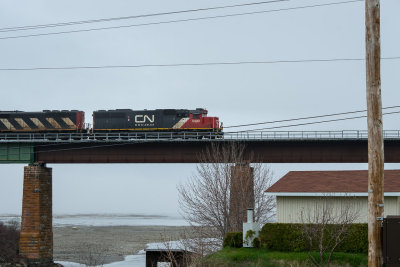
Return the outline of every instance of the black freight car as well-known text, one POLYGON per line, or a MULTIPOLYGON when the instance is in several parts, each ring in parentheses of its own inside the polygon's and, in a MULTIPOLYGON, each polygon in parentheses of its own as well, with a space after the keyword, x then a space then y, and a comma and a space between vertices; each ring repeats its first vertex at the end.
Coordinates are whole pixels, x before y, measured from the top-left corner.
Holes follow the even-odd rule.
POLYGON ((52 110, 54 111, 45 110, 41 112, 6 111, 0 111, 0 132, 50 132, 81 131, 84 126, 84 112, 76 110, 52 110))
POLYGON ((191 130, 200 131, 222 131, 218 117, 207 117, 207 110, 200 108, 194 110, 182 109, 167 109, 145 110, 118 109, 114 110, 101 110, 93 112, 93 130, 96 131, 150 131, 187 131, 191 130))

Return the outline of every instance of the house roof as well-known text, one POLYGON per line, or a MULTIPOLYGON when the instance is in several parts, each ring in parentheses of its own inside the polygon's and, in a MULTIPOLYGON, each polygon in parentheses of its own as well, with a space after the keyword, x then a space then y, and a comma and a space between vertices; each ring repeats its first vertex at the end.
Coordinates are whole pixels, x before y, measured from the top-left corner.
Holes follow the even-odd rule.
MULTIPOLYGON (((368 187, 368 170, 359 170, 355 171, 292 171, 284 176, 264 192, 273 195, 318 195, 318 193, 354 193, 357 195, 367 195, 368 187)), ((400 170, 384 170, 384 189, 385 195, 400 195, 400 170)))

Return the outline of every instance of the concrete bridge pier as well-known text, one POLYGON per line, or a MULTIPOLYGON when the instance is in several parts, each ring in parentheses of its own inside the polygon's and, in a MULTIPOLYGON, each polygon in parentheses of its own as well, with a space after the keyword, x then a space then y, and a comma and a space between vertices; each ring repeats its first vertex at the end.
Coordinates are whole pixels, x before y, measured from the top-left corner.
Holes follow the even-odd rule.
POLYGON ((52 169, 46 167, 44 163, 34 163, 24 167, 23 201, 22 206, 22 214, 20 238, 20 255, 28 259, 28 266, 53 266, 53 240, 52 217, 52 169))
POLYGON ((230 220, 230 224, 229 231, 234 232, 238 232, 242 231, 243 223, 247 221, 247 209, 254 209, 255 204, 254 189, 254 169, 250 167, 249 163, 245 162, 246 163, 238 163, 231 168, 230 200, 229 213, 230 220))

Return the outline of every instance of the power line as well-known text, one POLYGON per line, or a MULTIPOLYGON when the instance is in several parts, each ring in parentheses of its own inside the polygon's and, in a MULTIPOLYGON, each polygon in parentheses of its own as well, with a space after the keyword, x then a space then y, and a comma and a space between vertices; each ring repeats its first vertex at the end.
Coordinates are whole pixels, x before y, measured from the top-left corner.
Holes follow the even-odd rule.
MULTIPOLYGON (((326 117, 336 116, 350 114, 365 112, 368 110, 359 110, 357 111, 353 111, 337 113, 321 115, 312 116, 308 117, 303 117, 291 119, 287 119, 281 120, 271 121, 255 123, 246 124, 229 126, 224 126, 224 129, 229 128, 233 128, 250 126, 268 124, 272 124, 277 123, 294 121, 301 120, 312 119, 326 117)), ((381 109, 388 109, 399 108, 400 106, 391 106, 389 107, 385 107, 381 109)))
POLYGON ((56 32, 22 35, 5 37, 1 37, 0 40, 10 39, 23 38, 43 36, 55 35, 75 33, 82 32, 87 32, 103 30, 117 29, 135 27, 148 26, 153 25, 168 24, 182 22, 196 21, 212 19, 232 17, 257 14, 277 12, 283 11, 294 10, 319 7, 338 5, 358 2, 362 2, 365 0, 350 0, 352 1, 332 2, 333 3, 320 4, 303 6, 288 8, 284 8, 267 10, 250 12, 221 15, 203 17, 195 18, 184 19, 164 21, 156 22, 144 23, 127 25, 115 26, 96 28, 87 29, 56 32))
MULTIPOLYGON (((359 116, 343 118, 337 119, 327 120, 312 122, 303 123, 287 125, 270 127, 264 128, 255 129, 247 130, 232 132, 224 132, 227 133, 239 133, 256 131, 273 129, 284 128, 300 126, 308 125, 325 123, 332 122, 349 120, 362 118, 366 118, 368 116, 364 115, 363 116, 359 116)), ((384 115, 395 114, 400 113, 400 111, 394 111, 396 112, 391 112, 381 114, 384 115)))
MULTIPOLYGON (((0 71, 29 71, 52 70, 68 70, 91 69, 105 69, 128 68, 137 68, 160 67, 185 67, 208 66, 231 65, 265 64, 274 64, 297 63, 313 63, 336 62, 365 61, 365 58, 333 58, 329 59, 312 59, 290 60, 261 61, 250 61, 228 62, 216 62, 194 63, 187 63, 165 64, 153 64, 131 65, 115 65, 93 66, 81 66, 59 67, 43 67, 21 68, 0 68, 0 71)), ((395 60, 400 59, 400 56, 394 56, 392 57, 386 57, 380 58, 383 60, 395 60)))
POLYGON ((23 31, 25 30, 40 29, 52 27, 58 27, 76 25, 86 24, 93 23, 106 22, 122 20, 141 18, 159 16, 176 14, 197 12, 202 11, 214 10, 230 8, 249 6, 259 5, 266 4, 281 2, 292 1, 290 0, 275 0, 271 1, 267 1, 248 3, 232 5, 202 8, 167 12, 154 13, 138 15, 127 16, 121 17, 105 18, 90 20, 74 21, 57 23, 34 25, 14 27, 0 28, 0 32, 23 31))

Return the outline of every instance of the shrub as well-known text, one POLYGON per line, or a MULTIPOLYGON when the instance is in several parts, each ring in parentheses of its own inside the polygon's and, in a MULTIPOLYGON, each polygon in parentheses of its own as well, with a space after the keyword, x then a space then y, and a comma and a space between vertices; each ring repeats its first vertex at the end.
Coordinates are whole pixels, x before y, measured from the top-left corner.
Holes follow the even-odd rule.
POLYGON ((15 261, 18 257, 19 241, 19 232, 17 228, 17 224, 15 223, 10 223, 10 225, 6 225, 2 222, 0 222, 0 263, 2 262, 6 262, 10 263, 15 261))
POLYGON ((301 231, 298 225, 296 224, 269 223, 264 225, 260 233, 260 237, 261 245, 269 249, 280 251, 291 251, 295 252, 300 251, 307 251, 308 248, 301 231))
POLYGON ((252 240, 256 233, 256 232, 252 230, 248 230, 245 235, 244 242, 246 245, 250 245, 250 241, 252 240))
MULTIPOLYGON (((283 251, 308 251, 308 245, 302 234, 300 224, 269 223, 264 225, 260 233, 260 237, 261 245, 272 250, 283 251)), ((367 224, 352 224, 344 240, 335 250, 337 252, 360 253, 367 253, 368 245, 368 229, 367 224)), ((317 251, 317 248, 312 249, 317 251)))
POLYGON ((344 252, 359 253, 363 253, 367 254, 368 252, 368 225, 366 224, 354 224, 350 226, 347 236, 343 242, 337 247, 336 251, 344 252))
POLYGON ((223 247, 226 247, 239 248, 243 247, 243 233, 241 232, 230 232, 225 235, 223 243, 223 247))
POLYGON ((252 246, 255 248, 260 248, 261 247, 261 243, 259 238, 257 237, 253 239, 252 246))

